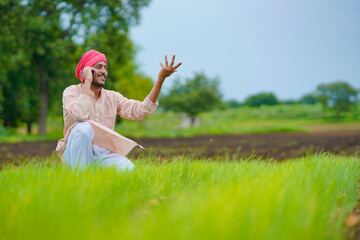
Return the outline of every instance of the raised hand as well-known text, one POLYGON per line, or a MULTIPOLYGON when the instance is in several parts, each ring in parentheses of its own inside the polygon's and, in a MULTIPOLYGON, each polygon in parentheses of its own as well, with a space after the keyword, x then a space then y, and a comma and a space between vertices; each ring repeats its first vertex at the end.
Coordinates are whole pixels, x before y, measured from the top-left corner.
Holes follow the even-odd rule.
POLYGON ((91 84, 93 80, 93 76, 92 71, 96 70, 92 67, 84 67, 82 74, 82 78, 83 77, 85 81, 89 81, 91 84))
POLYGON ((175 55, 173 55, 172 60, 169 66, 169 63, 168 65, 167 55, 165 55, 165 67, 160 61, 161 69, 159 73, 159 77, 163 78, 164 80, 167 76, 168 77, 173 74, 173 73, 177 71, 176 69, 182 64, 182 62, 178 63, 175 67, 174 65, 173 67, 175 59, 175 55))

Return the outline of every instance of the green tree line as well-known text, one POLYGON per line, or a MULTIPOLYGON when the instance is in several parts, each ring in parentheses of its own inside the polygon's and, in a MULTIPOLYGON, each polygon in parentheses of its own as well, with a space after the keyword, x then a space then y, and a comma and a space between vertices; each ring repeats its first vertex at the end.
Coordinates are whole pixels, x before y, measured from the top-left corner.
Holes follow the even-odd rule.
POLYGON ((223 102, 219 84, 220 80, 218 77, 213 79, 208 77, 203 73, 195 73, 194 76, 183 81, 178 80, 174 82, 167 94, 163 95, 161 108, 166 111, 170 111, 186 113, 193 121, 202 112, 209 111, 216 108, 235 108, 243 106, 255 107, 259 107, 263 105, 292 104, 315 104, 320 103, 325 111, 330 110, 335 112, 335 118, 339 119, 342 112, 351 111, 357 107, 359 91, 344 81, 337 81, 327 84, 321 84, 312 92, 304 95, 301 99, 297 100, 280 101, 273 92, 263 92, 251 95, 246 98, 244 102, 239 102, 235 100, 231 100, 223 102))
POLYGON ((278 100, 275 94, 270 92, 264 92, 252 95, 246 98, 246 100, 242 103, 232 100, 228 101, 227 104, 228 107, 235 108, 241 106, 259 107, 262 105, 292 104, 300 103, 301 104, 321 104, 324 110, 330 110, 335 112, 335 118, 339 119, 342 112, 347 112, 352 110, 356 108, 359 101, 358 97, 360 92, 360 90, 355 88, 348 83, 342 80, 338 80, 327 84, 319 84, 316 89, 312 93, 308 93, 303 96, 298 100, 294 100, 282 101, 278 100))

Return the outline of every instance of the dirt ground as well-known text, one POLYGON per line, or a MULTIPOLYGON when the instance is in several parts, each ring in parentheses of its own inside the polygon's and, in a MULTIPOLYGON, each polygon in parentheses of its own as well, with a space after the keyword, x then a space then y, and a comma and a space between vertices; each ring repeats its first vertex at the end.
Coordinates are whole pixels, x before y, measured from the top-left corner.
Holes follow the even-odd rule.
MULTIPOLYGON (((141 155, 156 155, 162 158, 165 158, 183 154, 198 157, 207 157, 222 156, 228 154, 230 157, 237 153, 239 157, 246 157, 254 154, 258 156, 280 160, 304 156, 308 152, 317 152, 322 151, 331 152, 337 154, 356 155, 360 155, 360 131, 344 131, 340 132, 300 133, 280 133, 262 134, 240 135, 202 136, 187 138, 140 139, 133 139, 147 149, 145 151, 139 148, 134 149, 128 156, 130 159, 134 159, 141 155)), ((5 162, 19 157, 24 158, 32 156, 50 156, 53 152, 56 146, 57 142, 53 141, 41 142, 28 142, 12 144, 6 143, 0 143, 0 162, 5 162)))

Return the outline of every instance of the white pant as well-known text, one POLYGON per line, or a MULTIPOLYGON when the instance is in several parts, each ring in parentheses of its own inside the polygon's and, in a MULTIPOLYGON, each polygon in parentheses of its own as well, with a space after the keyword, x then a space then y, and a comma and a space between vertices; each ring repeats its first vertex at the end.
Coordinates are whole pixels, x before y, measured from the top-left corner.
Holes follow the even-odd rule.
POLYGON ((71 131, 67 141, 66 148, 63 156, 66 164, 71 168, 78 167, 82 169, 89 165, 93 165, 92 164, 104 167, 115 167, 124 170, 132 170, 135 166, 131 161, 124 156, 110 151, 101 147, 96 145, 92 145, 92 141, 94 137, 94 133, 91 124, 85 121, 76 124, 71 131))

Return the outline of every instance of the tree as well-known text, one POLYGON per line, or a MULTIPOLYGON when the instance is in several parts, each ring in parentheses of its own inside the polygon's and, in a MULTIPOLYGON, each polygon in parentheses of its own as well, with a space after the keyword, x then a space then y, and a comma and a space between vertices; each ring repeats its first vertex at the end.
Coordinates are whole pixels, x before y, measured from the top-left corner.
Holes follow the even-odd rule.
POLYGON ((352 107, 355 107, 358 100, 359 91, 354 88, 346 82, 340 80, 329 84, 320 84, 317 88, 317 93, 316 93, 318 101, 322 104, 324 109, 328 108, 336 111, 335 119, 340 119, 341 112, 345 112, 351 110, 352 107))
POLYGON ((253 107, 258 107, 262 105, 275 105, 279 103, 279 102, 276 97, 273 93, 260 93, 258 94, 252 95, 250 96, 246 99, 244 104, 253 107))
MULTIPOLYGON (((50 103, 55 97, 59 98, 59 90, 70 84, 70 76, 73 76, 74 68, 78 60, 78 54, 88 47, 99 47, 98 50, 113 53, 109 60, 123 61, 127 55, 123 43, 127 44, 128 34, 129 26, 138 23, 140 9, 148 5, 149 0, 101 1, 85 0, 81 1, 69 0, 5 0, 0 2, 0 20, 2 24, 0 31, 0 62, 3 72, 17 71, 16 66, 24 63, 32 69, 33 75, 32 81, 38 81, 36 92, 30 93, 39 95, 38 107, 39 111, 39 134, 46 134, 46 118, 50 103)), ((14 99, 2 97, 2 101, 11 101, 14 99)))
POLYGON ((226 106, 226 107, 231 108, 240 108, 238 107, 242 106, 242 104, 236 100, 234 99, 232 99, 224 103, 226 106))
POLYGON ((317 96, 315 94, 309 93, 311 94, 307 94, 303 96, 300 100, 300 103, 305 104, 309 104, 313 105, 319 102, 317 96))
POLYGON ((36 91, 37 85, 36 86, 37 81, 34 81, 34 77, 31 72, 31 68, 30 70, 26 65, 22 64, 18 66, 22 71, 14 70, 10 71, 5 74, 1 83, 1 87, 3 94, 4 98, 0 99, 0 104, 2 107, 0 113, 0 115, 4 122, 5 127, 17 127, 19 122, 25 122, 27 125, 27 129, 28 133, 31 133, 31 124, 37 120, 38 112, 39 100, 39 96, 36 94, 32 94, 36 91))
POLYGON ((172 86, 167 95, 165 95, 160 99, 162 107, 166 111, 182 112, 187 114, 191 119, 192 125, 194 122, 197 115, 202 112, 209 111, 217 107, 221 102, 222 95, 219 89, 219 78, 211 78, 207 77, 204 73, 195 73, 194 78, 187 78, 183 83, 179 79, 175 80, 172 86))

